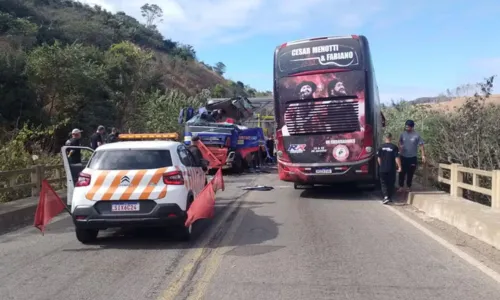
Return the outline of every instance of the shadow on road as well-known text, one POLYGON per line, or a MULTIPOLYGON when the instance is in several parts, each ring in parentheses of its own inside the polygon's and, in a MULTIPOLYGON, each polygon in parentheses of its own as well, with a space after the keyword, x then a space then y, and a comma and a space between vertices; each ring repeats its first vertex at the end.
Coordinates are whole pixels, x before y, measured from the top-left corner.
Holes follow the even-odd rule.
POLYGON ((322 199, 344 201, 375 201, 379 200, 368 194, 373 193, 378 196, 379 191, 369 186, 363 186, 352 184, 343 184, 328 186, 317 186, 312 189, 306 189, 300 193, 300 197, 306 199, 322 199))
MULTIPOLYGON (((78 247, 63 249, 62 251, 74 252, 91 251, 96 251, 110 249, 140 250, 163 249, 191 249, 200 247, 199 242, 214 225, 227 207, 216 206, 216 218, 200 220, 193 225, 192 237, 191 241, 187 242, 179 241, 178 229, 172 228, 153 228, 131 229, 111 230, 103 231, 96 242, 91 245, 82 245, 78 247)), ((246 246, 254 244, 259 244, 277 237, 278 233, 278 224, 273 221, 271 217, 258 215, 252 210, 272 202, 264 202, 254 203, 242 201, 240 207, 234 211, 218 230, 212 238, 207 247, 208 248, 215 248, 227 246, 246 246), (230 224, 239 213, 245 215, 241 225, 237 228, 230 228, 230 224), (224 237, 229 230, 239 230, 235 238, 226 242, 224 237)))

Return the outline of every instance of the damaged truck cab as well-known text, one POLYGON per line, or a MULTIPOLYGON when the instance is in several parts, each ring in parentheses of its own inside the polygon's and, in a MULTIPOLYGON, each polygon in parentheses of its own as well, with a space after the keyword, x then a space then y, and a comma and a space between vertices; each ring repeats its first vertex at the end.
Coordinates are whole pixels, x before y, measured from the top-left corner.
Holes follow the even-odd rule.
POLYGON ((186 122, 185 126, 184 141, 185 145, 190 145, 192 137, 198 136, 207 151, 202 151, 204 158, 210 161, 209 169, 215 169, 219 168, 230 169, 236 173, 240 173, 252 163, 257 164, 260 160, 262 151, 265 151, 265 138, 262 128, 250 128, 240 125, 243 120, 253 117, 255 108, 247 98, 241 97, 235 97, 228 99, 210 99, 206 107, 207 111, 196 115, 186 122))

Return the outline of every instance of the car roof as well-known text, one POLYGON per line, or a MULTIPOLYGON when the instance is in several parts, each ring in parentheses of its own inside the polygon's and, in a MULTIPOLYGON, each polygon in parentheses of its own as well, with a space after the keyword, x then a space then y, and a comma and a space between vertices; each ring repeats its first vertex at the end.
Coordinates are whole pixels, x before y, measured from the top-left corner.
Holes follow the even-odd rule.
POLYGON ((128 141, 112 143, 105 144, 97 148, 96 151, 117 150, 131 149, 154 150, 158 149, 169 150, 176 150, 179 145, 182 145, 182 143, 175 141, 156 140, 154 141, 128 141))

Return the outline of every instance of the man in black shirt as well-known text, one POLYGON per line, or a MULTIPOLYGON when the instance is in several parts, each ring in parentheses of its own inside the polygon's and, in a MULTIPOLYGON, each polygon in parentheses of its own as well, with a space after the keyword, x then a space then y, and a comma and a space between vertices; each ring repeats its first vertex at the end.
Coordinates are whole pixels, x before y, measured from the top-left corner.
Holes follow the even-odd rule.
POLYGON ((197 165, 201 165, 202 164, 203 156, 201 152, 198 147, 198 143, 200 139, 198 136, 194 136, 191 140, 191 145, 188 146, 188 150, 191 152, 195 159, 197 165))
MULTIPOLYGON (((68 159, 69 166, 73 182, 76 183, 79 175, 79 171, 74 170, 81 170, 81 163, 82 165, 81 156, 81 149, 67 149, 66 152, 68 159)), ((76 147, 81 146, 81 135, 82 131, 76 128, 72 130, 70 139, 66 141, 65 146, 72 146, 76 147)))
MULTIPOLYGON (((78 129, 74 128, 71 133, 72 137, 68 140, 66 141, 65 145, 68 146, 81 146, 80 139, 81 141, 81 135, 82 131, 78 129)), ((68 151, 67 150, 68 162, 71 164, 80 164, 81 162, 81 149, 73 149, 68 151)))
POLYGON ((105 127, 101 125, 100 125, 97 130, 91 137, 91 147, 94 151, 96 149, 103 144, 103 135, 105 131, 105 127))
POLYGON ((393 201, 391 198, 393 194, 396 176, 396 171, 399 172, 401 171, 401 163, 399 155, 399 150, 397 146, 392 143, 391 144, 392 136, 389 132, 385 136, 385 143, 381 145, 377 152, 377 158, 379 166, 379 172, 382 192, 384 197, 383 204, 386 204, 393 201))
POLYGON ((113 127, 112 130, 111 134, 108 137, 106 142, 109 143, 113 143, 118 141, 119 137, 119 133, 117 129, 113 127))

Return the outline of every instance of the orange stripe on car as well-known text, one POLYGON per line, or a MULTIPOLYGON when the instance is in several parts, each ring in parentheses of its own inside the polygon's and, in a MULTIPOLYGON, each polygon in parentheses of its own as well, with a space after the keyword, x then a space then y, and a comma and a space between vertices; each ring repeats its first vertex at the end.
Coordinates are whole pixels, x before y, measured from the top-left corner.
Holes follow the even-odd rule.
POLYGON ((151 194, 157 186, 163 175, 166 171, 166 168, 161 168, 156 171, 149 182, 147 186, 144 190, 139 197, 139 200, 148 200, 151 195, 151 194))
POLYGON ((104 182, 106 178, 109 173, 108 171, 105 171, 101 172, 94 183, 89 192, 86 193, 86 198, 92 200, 94 200, 95 195, 101 187, 104 182))
POLYGON ((121 178, 127 174, 129 172, 127 171, 119 171, 115 176, 111 184, 106 191, 102 197, 101 200, 109 200, 111 199, 113 195, 120 186, 119 186, 121 178))
POLYGON ((141 170, 136 173, 131 182, 130 185, 120 197, 119 201, 120 200, 129 200, 133 193, 139 185, 141 181, 147 172, 147 170, 141 170))
POLYGON ((167 186, 164 186, 158 197, 158 199, 162 199, 166 197, 167 193, 167 186))

